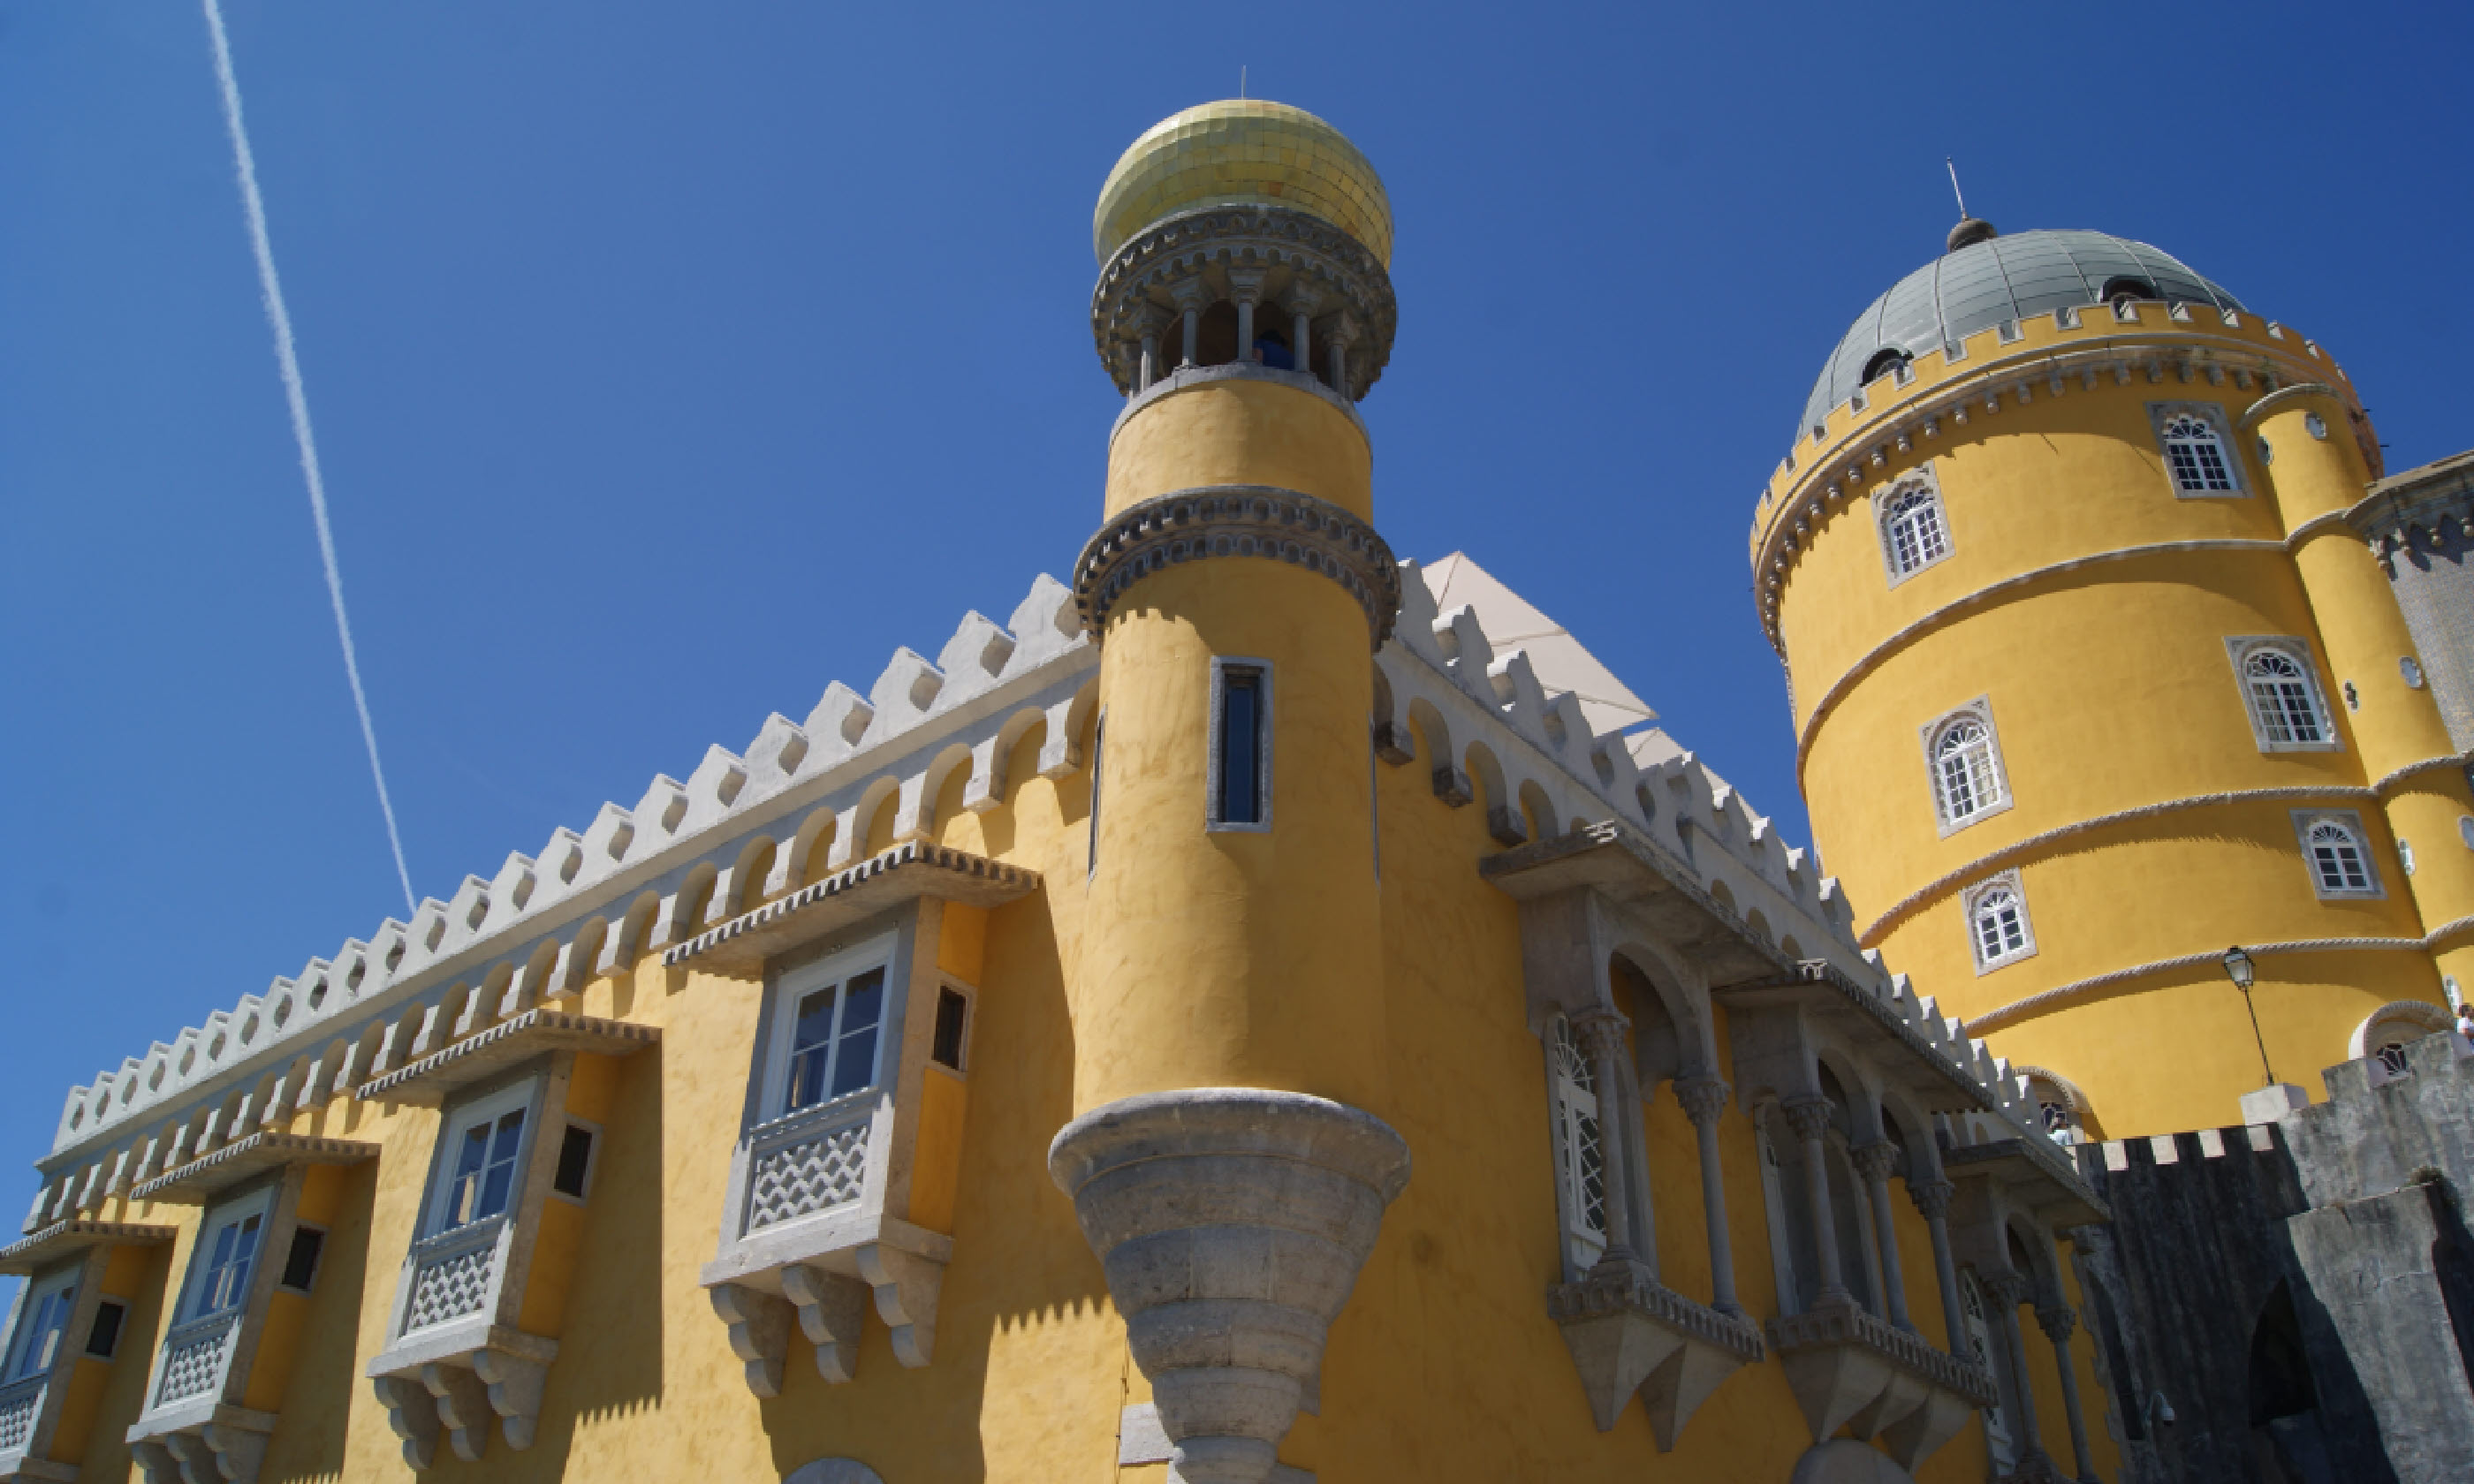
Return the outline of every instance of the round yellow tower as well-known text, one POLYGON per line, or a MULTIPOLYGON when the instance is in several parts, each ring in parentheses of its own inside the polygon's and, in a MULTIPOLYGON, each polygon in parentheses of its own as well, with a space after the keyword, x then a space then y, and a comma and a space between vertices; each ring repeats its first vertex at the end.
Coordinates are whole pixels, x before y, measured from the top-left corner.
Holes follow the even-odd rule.
POLYGON ((1382 969, 1371 830, 1371 655, 1398 608, 1397 564, 1371 524, 1370 452, 1355 404, 1381 372, 1394 336, 1390 207, 1371 165, 1329 124, 1286 105, 1244 100, 1189 108, 1142 134, 1107 177, 1095 214, 1094 339, 1128 403, 1112 429, 1101 525, 1075 566, 1076 600, 1101 650, 1087 911, 1072 982, 1078 1117, 1056 1137, 1050 1164, 1103 1262, 1186 1481, 1263 1480, 1319 1367, 1323 1337, 1407 1173, 1407 1148, 1383 1121, 1382 969))
POLYGON ((2319 1068, 2440 1022, 2441 978, 2474 960, 2474 828, 2464 766, 2421 679, 2405 622, 2373 558, 2342 519, 2378 471, 2377 446, 2351 385, 2325 352, 2156 248, 2096 232, 2038 230, 2006 237, 1973 220, 1952 232, 1948 252, 1892 287, 1856 322, 1824 368, 1790 452, 1764 491, 1751 543, 1761 619, 1788 666, 1800 773, 1818 845, 1856 903, 1860 937, 2031 1078, 2054 1121, 2104 1137, 2220 1125, 2267 1080, 2316 1086, 2319 1068), (2232 945, 2255 963, 2258 1038, 2222 960, 2232 945))

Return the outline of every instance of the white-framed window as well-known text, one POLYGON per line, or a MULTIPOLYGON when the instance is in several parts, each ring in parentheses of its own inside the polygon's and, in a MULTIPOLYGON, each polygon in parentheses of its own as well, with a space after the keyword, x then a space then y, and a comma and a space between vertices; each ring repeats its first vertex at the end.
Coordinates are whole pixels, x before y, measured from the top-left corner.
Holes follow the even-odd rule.
POLYGON ((1877 497, 1879 531, 1887 578, 1893 586, 1951 555, 1952 546, 1948 524, 1936 480, 1928 467, 1912 472, 1877 497))
POLYGON ((57 1357, 76 1297, 74 1266, 32 1284, 18 1310, 21 1316, 16 1334, 12 1337, 6 1378, 12 1382, 47 1372, 57 1357))
POLYGON ((2003 872, 1968 894, 1964 899, 1970 939, 1977 969, 1979 974, 2034 955, 2037 950, 2018 871, 2003 872))
POLYGON ((1273 793, 1273 672, 1269 661, 1242 657, 1214 657, 1211 662, 1209 747, 1206 798, 1206 827, 1211 830, 1267 831, 1271 828, 1273 793))
POLYGON ((2226 646, 2258 744, 2263 752, 2335 750, 2340 745, 2306 642, 2287 636, 2240 635, 2227 637, 2226 646))
POLYGON ((1578 1044, 1568 1019, 1559 1015, 1548 1024, 1548 1045, 1559 1191, 1567 1255, 1574 1265, 1585 1271, 1598 1261, 1606 1250, 1606 1190, 1605 1159, 1597 1091, 1589 1059, 1578 1044))
POLYGON ((878 1081, 894 937, 886 935, 784 976, 768 1065, 765 1117, 778 1117, 873 1087, 878 1081))
POLYGON ((2352 811, 2293 811, 2297 835, 2316 896, 2322 898, 2378 898, 2386 894, 2370 854, 2367 836, 2359 816, 2352 811))
POLYGON ((182 1322, 194 1321, 237 1308, 245 1301, 268 1218, 272 1189, 264 1189, 209 1212, 191 1258, 191 1278, 181 1316, 182 1322))
POLYGON ((2245 494, 2238 463, 2226 435, 2222 409, 2209 403, 2150 403, 2148 409, 2170 478, 2178 498, 2234 497, 2245 494))
POLYGON ((531 1105, 539 1082, 530 1078, 455 1110, 449 1117, 442 1142, 442 1164, 425 1234, 434 1235, 504 1214, 513 1200, 533 1112, 531 1105))
POLYGON ((1940 832, 1945 836, 1982 818, 2008 808, 2011 802, 1987 698, 1979 699, 1935 720, 1921 731, 1940 832))

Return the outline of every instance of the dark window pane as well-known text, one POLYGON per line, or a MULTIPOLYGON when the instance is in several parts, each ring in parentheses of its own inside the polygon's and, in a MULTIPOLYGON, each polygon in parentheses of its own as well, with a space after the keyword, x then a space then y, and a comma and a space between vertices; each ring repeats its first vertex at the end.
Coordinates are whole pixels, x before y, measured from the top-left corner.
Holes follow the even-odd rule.
POLYGON ((304 1292, 312 1287, 323 1248, 324 1233, 306 1227, 296 1230, 280 1280, 281 1286, 304 1292))
POLYGON ((553 1181, 553 1189, 562 1194, 578 1199, 584 1197, 594 1140, 591 1131, 570 1123, 565 1130, 553 1181))
POLYGON ((1252 671, 1224 670, 1220 771, 1221 778, 1220 820, 1224 823, 1259 823, 1260 677, 1252 671))
POLYGON ((961 1058, 967 1003, 964 996, 950 989, 940 989, 932 1049, 932 1060, 958 1071, 961 1069, 961 1058))
POLYGON ((874 1055, 879 1029, 872 1023, 841 1039, 834 1070, 831 1096, 837 1097, 867 1086, 874 1080, 874 1055))
POLYGON ((99 1305, 85 1349, 86 1355, 107 1360, 113 1358, 126 1313, 126 1306, 116 1302, 104 1301, 99 1305))

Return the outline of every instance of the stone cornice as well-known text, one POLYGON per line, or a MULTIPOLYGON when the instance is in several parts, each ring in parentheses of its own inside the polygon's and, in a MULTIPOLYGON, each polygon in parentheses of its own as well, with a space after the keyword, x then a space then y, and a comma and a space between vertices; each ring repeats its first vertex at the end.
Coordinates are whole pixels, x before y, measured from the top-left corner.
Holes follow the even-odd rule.
MULTIPOLYGON (((1964 425, 1972 411, 1999 415, 2005 398, 2025 406, 2040 388, 2060 396, 2073 376, 2092 391, 2098 373, 2112 373, 2117 385, 2127 385, 2135 369, 2159 382, 2170 367, 2181 381, 2204 373, 2213 385, 2231 371, 2238 386, 2247 386, 2255 372, 2280 382, 2324 373, 2325 355, 2308 342, 2287 341, 2281 326, 2267 325, 2268 345, 2242 335, 2183 328, 2193 321, 2177 321, 2127 332, 2034 341, 2023 335, 2012 348, 1856 420, 1819 446, 1800 435, 1784 462, 1792 475, 1780 490, 1765 490, 1753 561, 1756 603, 1773 647, 1783 651, 1774 604, 1800 536, 1825 521, 1858 491, 1867 468, 1885 469, 1893 449, 1903 455, 1943 433, 1943 420, 1964 425)), ((2237 330, 2245 319, 2236 314, 2224 323, 2237 330)), ((1969 338, 1972 344, 1996 335, 1988 329, 1969 338)))
POLYGON ((2246 431, 2255 428, 2259 422, 2291 405, 2317 396, 2324 396, 2343 404, 2344 395, 2326 383, 2313 381, 2289 384, 2259 398, 2237 419, 2237 429, 2246 431))
MULTIPOLYGON (((1998 1007, 1967 1020, 1965 1030, 1972 1038, 1989 1034, 2016 1021, 2053 1011, 2070 1002, 2148 974, 2220 964, 2225 950, 2215 948, 2150 961, 2077 980, 1998 1007)), ((2428 951, 2438 939, 2474 924, 2474 919, 2461 919, 2420 938, 2379 938, 2364 937, 2299 940, 2268 944, 2244 944, 2244 950, 2253 955, 2341 951, 2428 951)))
POLYGON ((1111 519, 1090 539, 1075 565, 1072 587, 1085 632, 1102 635, 1109 611, 1126 591, 1148 575, 1186 562, 1228 558, 1266 558, 1308 568, 1331 579, 1358 602, 1368 620, 1371 648, 1380 648, 1390 634, 1400 605, 1400 574, 1393 553, 1370 524, 1335 504, 1295 491, 1263 486, 1228 485, 1176 491, 1137 503, 1111 519))
POLYGON ((1199 387, 1233 381, 1251 381, 1282 386, 1312 395, 1345 414, 1363 436, 1368 434, 1362 416, 1353 402, 1340 395, 1319 378, 1310 373, 1268 368, 1249 362, 1203 367, 1181 367, 1157 379, 1150 388, 1130 395, 1110 430, 1110 444, 1136 414, 1158 400, 1199 387))

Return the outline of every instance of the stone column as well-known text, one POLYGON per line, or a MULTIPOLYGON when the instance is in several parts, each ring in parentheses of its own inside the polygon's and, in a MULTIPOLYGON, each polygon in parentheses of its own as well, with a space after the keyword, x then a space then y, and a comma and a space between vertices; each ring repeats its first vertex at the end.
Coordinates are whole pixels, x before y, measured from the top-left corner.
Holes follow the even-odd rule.
POLYGON ((1619 1061, 1625 1049, 1623 1040, 1624 1020, 1612 1012, 1597 1009, 1574 1017, 1573 1025, 1589 1063, 1596 1092, 1608 1244, 1601 1262, 1632 1262, 1639 1259, 1632 1234, 1627 1174, 1630 1119, 1618 1111, 1622 1104, 1619 1061))
POLYGON ((1852 1151, 1852 1160, 1867 1185, 1881 1264, 1881 1274, 1886 1318, 1896 1328, 1914 1333, 1906 1304, 1902 1260, 1897 1240, 1888 1183, 1899 1154, 1896 1146, 1886 1140, 1875 1140, 1852 1151))
POLYGON ((1906 1183, 1910 1200, 1927 1221, 1933 1253, 1937 1283, 1944 1311, 1949 1353, 1963 1360, 1971 1358, 1965 1335, 1965 1320, 1946 1218, 1955 1186, 1942 1179, 1911 1180, 1906 1183))
POLYGON ((1140 336, 1140 352, 1135 390, 1137 394, 1147 390, 1157 380, 1159 373, 1159 332, 1165 323, 1165 315, 1154 306, 1146 302, 1134 319, 1133 327, 1140 336))
POLYGON ((1350 396, 1346 358, 1347 347, 1357 337, 1357 328, 1352 317, 1343 312, 1325 338, 1329 347, 1328 359, 1329 379, 1332 389, 1344 398, 1350 396))
POLYGON ((1392 1128, 1366 1112, 1298 1092, 1239 1088, 1196 1088, 1127 1097, 1085 1113, 1059 1131, 1048 1155, 1051 1177, 1073 1200, 1080 1230, 1102 1263, 1134 1361, 1151 1380, 1160 1423, 1173 1448, 1173 1478, 1184 1484, 1264 1484, 1322 1362, 1329 1324, 1346 1302, 1387 1209, 1410 1178, 1410 1151, 1392 1128))
POLYGON ((2080 1481, 2093 1481, 2096 1477, 2070 1345, 2075 1323, 2074 1310, 2057 1301, 2038 1305, 2035 1313, 2040 1327, 2053 1346, 2063 1392, 2074 1460, 2074 1476, 2080 1481))
POLYGON ((1744 1311, 1736 1297, 1722 1169, 1717 1137, 1717 1124, 1730 1091, 1728 1085, 1714 1076, 1701 1076, 1676 1082, 1678 1100, 1695 1128, 1711 1273, 1712 1309, 1737 1316, 1744 1311))
POLYGON ((1182 342, 1179 369, 1198 365, 1199 316, 1210 301, 1208 286, 1199 277, 1188 277, 1170 285, 1170 291, 1182 315, 1182 342))
POLYGON ((1321 294, 1301 283, 1293 283, 1286 296, 1283 305, 1291 315, 1293 327, 1291 351, 1292 369, 1302 374, 1312 375, 1312 362, 1310 356, 1310 322, 1322 301, 1321 294))
POLYGON ((1262 269, 1229 269, 1227 275, 1238 314, 1238 364, 1255 365, 1254 343, 1254 320, 1256 306, 1260 299, 1265 275, 1262 269))
POLYGON ((1815 1306, 1853 1306, 1853 1293, 1845 1286, 1834 1230, 1826 1168, 1824 1136, 1832 1123, 1833 1106, 1825 1098, 1815 1095, 1782 1105, 1782 1110, 1803 1151, 1812 1240, 1817 1257, 1820 1285, 1815 1306))
POLYGON ((2018 1308, 2032 1297, 2029 1281, 2012 1271, 1979 1276, 1978 1284, 1993 1304, 2012 1374, 2012 1391, 2022 1445, 2021 1472, 2044 1453, 2023 1334, 2017 1316, 2018 1308))

